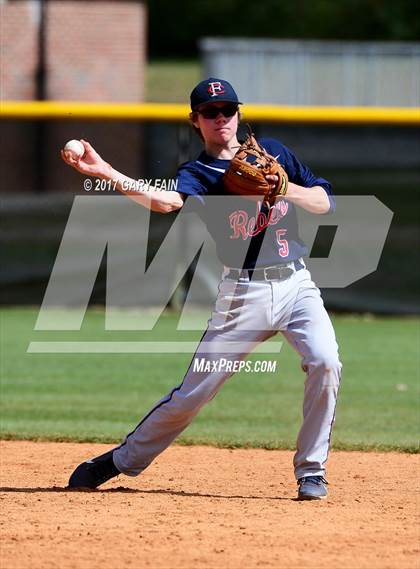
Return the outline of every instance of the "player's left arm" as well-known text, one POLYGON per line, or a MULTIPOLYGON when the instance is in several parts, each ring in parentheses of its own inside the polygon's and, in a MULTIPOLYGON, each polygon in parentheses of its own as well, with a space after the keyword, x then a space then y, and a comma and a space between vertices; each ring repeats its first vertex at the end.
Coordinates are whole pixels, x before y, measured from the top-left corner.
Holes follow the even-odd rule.
POLYGON ((332 192, 331 184, 326 180, 316 176, 306 165, 299 161, 292 151, 278 142, 273 140, 273 150, 288 174, 289 180, 287 192, 284 199, 314 214, 325 214, 335 210, 335 201, 332 192))
POLYGON ((287 200, 308 211, 315 214, 325 214, 335 209, 335 201, 332 195, 332 188, 330 183, 326 180, 315 175, 306 165, 299 161, 292 151, 286 147, 283 147, 283 152, 286 170, 289 177, 289 184, 286 196, 287 200))
MULTIPOLYGON (((289 181, 286 195, 278 199, 285 199, 306 210, 312 213, 319 214, 324 214, 330 212, 331 206, 330 199, 325 189, 321 186, 304 187, 289 181)), ((266 179, 273 182, 273 187, 276 184, 278 176, 276 175, 267 175, 266 179)))
POLYGON ((311 186, 310 188, 301 186, 292 182, 289 182, 287 192, 285 199, 310 212, 316 214, 324 214, 329 212, 331 208, 330 205, 330 200, 326 191, 322 186, 311 186))

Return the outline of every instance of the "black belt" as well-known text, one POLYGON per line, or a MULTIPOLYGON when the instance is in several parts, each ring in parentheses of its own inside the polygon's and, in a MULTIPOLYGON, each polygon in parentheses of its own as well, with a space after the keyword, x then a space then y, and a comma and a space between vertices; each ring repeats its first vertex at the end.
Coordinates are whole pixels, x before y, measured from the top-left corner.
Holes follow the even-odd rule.
POLYGON ((304 268, 303 264, 300 260, 296 260, 290 263, 273 267, 269 267, 253 269, 239 269, 229 268, 229 272, 224 277, 228 279, 237 280, 240 278, 249 278, 249 280, 260 281, 282 280, 288 278, 294 273, 304 268))

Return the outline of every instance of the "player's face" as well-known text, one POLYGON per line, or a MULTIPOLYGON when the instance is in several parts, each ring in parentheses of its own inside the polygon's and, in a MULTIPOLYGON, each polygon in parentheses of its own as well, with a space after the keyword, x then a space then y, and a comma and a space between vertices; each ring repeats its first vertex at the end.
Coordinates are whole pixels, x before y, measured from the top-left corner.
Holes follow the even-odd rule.
POLYGON ((215 102, 198 108, 196 115, 196 119, 193 124, 200 129, 206 143, 225 145, 231 141, 236 135, 238 127, 238 106, 232 103, 222 102, 215 102))

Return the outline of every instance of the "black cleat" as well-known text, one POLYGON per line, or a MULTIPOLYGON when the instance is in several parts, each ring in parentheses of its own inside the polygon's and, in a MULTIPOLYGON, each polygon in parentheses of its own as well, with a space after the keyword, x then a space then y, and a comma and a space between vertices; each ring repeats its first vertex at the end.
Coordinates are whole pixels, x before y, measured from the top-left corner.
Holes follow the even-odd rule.
POLYGON ((119 475, 120 471, 115 466, 113 460, 113 451, 109 451, 106 453, 94 458, 80 464, 71 475, 68 485, 69 488, 85 488, 94 489, 108 480, 119 475))

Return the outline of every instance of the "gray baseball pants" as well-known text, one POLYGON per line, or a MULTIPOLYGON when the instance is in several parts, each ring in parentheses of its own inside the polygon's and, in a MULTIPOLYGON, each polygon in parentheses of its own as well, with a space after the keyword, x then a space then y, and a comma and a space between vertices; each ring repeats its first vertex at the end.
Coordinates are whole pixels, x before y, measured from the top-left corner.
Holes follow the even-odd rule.
POLYGON ((325 475, 325 464, 327 460, 339 386, 341 370, 335 334, 318 289, 312 280, 309 271, 303 269, 282 280, 264 281, 250 281, 248 277, 237 280, 222 278, 217 299, 207 330, 204 334, 182 383, 159 401, 113 453, 114 465, 125 475, 135 476, 142 472, 191 422, 201 408, 215 396, 224 383, 234 373, 225 371, 194 371, 194 358, 201 358, 217 363, 221 358, 234 361, 243 360, 257 345, 280 331, 286 339, 300 355, 302 368, 306 375, 303 406, 303 421, 297 440, 297 450, 294 457, 295 478, 312 475, 325 475))

